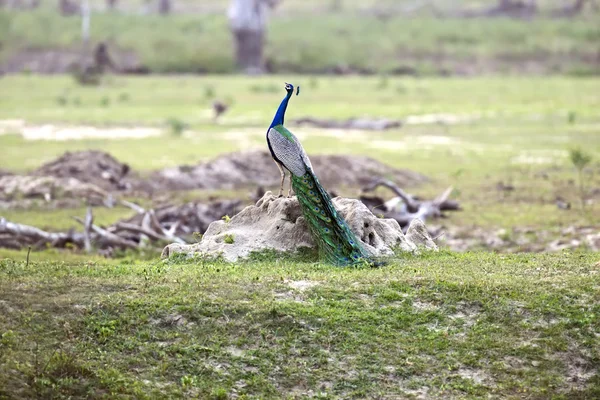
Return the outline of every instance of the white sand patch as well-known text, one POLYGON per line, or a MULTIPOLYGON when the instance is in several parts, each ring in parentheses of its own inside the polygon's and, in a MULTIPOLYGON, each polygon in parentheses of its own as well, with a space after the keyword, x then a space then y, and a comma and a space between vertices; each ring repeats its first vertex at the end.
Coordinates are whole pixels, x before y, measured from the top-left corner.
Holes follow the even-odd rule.
POLYGON ((233 346, 229 346, 225 348, 225 350, 226 352, 235 357, 241 357, 243 356, 245 352, 241 349, 237 347, 233 346))
POLYGON ((423 302, 418 300, 414 300, 412 304, 415 309, 419 311, 431 311, 439 309, 439 307, 432 303, 428 302, 423 302))
POLYGON ((80 125, 82 126, 63 126, 51 124, 37 125, 30 125, 22 120, 0 120, 0 134, 19 133, 25 140, 51 140, 60 141, 90 139, 136 139, 159 136, 162 134, 162 130, 158 128, 148 127, 99 127, 80 125))
POLYGON ((18 133, 22 131, 26 124, 24 120, 16 119, 12 119, 10 120, 0 120, 0 135, 5 134, 18 133))
POLYGON ((368 142, 368 145, 373 148, 391 150, 402 150, 411 151, 417 149, 430 149, 438 146, 451 147, 455 148, 464 147, 464 143, 452 137, 435 135, 424 135, 422 136, 417 136, 399 140, 373 140, 368 142))
POLYGON ((458 370, 458 375, 464 379, 468 379, 473 381, 474 383, 479 385, 485 382, 490 380, 489 375, 484 371, 480 369, 475 369, 463 367, 458 370))
POLYGON ((136 139, 160 136, 163 130, 156 128, 145 128, 141 127, 127 128, 122 127, 108 128, 100 128, 89 126, 79 126, 61 127, 54 125, 49 124, 38 126, 27 126, 22 129, 22 136, 27 140, 51 140, 60 141, 90 139, 136 139))
POLYGON ((531 151, 524 151, 510 160, 511 164, 550 164, 561 161, 567 158, 569 152, 562 150, 533 150, 531 151))
POLYGON ((287 282, 289 287, 298 291, 302 292, 310 288, 318 285, 320 283, 311 281, 304 280, 300 280, 298 281, 293 281, 287 282))

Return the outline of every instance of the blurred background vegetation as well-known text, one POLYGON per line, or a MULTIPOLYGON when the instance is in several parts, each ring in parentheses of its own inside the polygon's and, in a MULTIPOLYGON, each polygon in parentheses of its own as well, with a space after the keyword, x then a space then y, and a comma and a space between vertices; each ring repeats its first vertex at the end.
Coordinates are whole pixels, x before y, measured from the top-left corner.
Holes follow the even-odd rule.
MULTIPOLYGON (((268 73, 338 73, 433 75, 467 75, 497 73, 560 73, 576 75, 597 75, 600 71, 600 13, 595 1, 563 0, 514 1, 420 0, 393 1, 323 0, 270 0, 268 5, 264 57, 264 67, 268 73)), ((157 73, 235 73, 234 39, 229 30, 227 11, 230 2, 225 0, 202 1, 182 0, 159 1, 106 1, 90 0, 90 46, 103 41, 124 70, 157 73)), ((82 45, 81 5, 77 1, 3 0, 4 6, 0 14, 0 70, 7 72, 25 71, 64 72, 76 59, 82 45)))

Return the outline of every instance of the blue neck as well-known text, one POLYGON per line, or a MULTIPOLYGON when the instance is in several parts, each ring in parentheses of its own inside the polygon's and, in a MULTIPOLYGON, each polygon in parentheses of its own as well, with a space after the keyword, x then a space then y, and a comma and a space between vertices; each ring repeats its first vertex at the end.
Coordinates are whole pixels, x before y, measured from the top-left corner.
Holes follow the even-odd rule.
POLYGON ((286 96, 282 101, 279 107, 269 128, 270 129, 278 125, 283 125, 286 109, 290 98, 292 94, 292 92, 288 92, 286 96))

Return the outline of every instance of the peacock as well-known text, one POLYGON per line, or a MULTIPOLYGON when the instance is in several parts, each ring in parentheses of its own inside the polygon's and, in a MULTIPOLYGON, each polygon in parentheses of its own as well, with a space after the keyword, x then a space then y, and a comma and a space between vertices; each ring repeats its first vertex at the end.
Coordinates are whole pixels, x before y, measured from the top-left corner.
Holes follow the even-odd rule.
MULTIPOLYGON (((292 187, 296 194, 304 217, 310 229, 312 237, 318 245, 321 256, 329 263, 340 266, 363 264, 374 264, 372 257, 350 229, 345 221, 337 212, 328 193, 320 184, 307 155, 296 136, 283 126, 286 109, 294 90, 293 84, 285 83, 287 94, 279 106, 272 122, 267 131, 266 138, 270 152, 281 173, 281 180, 279 197, 283 196, 284 185, 286 176, 286 169, 290 174, 290 187, 286 196, 290 198, 292 187)), ((296 95, 300 94, 298 86, 296 95)))

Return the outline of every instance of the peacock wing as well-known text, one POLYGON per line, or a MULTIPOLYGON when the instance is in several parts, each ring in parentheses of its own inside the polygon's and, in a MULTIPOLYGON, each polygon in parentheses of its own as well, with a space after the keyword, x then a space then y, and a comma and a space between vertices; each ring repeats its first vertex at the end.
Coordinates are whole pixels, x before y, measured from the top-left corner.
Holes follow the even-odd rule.
POLYGON ((277 125, 268 131, 267 136, 270 145, 273 152, 279 161, 293 174, 300 177, 304 175, 307 172, 306 167, 310 167, 310 161, 307 156, 299 141, 291 132, 281 125, 277 125))

